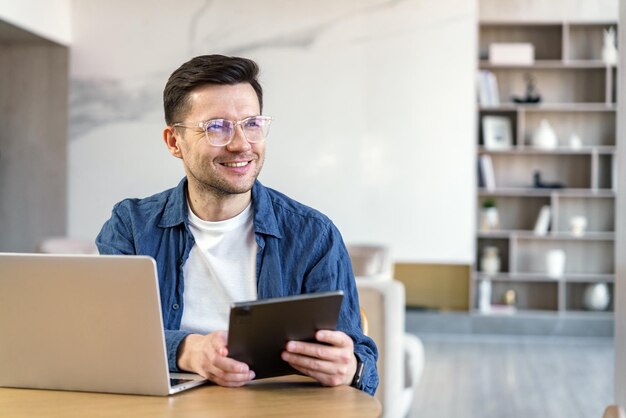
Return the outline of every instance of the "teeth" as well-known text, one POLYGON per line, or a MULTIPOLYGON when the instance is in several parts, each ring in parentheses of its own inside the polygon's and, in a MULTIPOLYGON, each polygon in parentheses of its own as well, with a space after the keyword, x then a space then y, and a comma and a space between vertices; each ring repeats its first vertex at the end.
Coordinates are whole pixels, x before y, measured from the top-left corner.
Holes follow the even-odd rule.
POLYGON ((228 167, 242 167, 247 165, 249 163, 247 162, 239 162, 235 163, 224 163, 222 164, 228 167))

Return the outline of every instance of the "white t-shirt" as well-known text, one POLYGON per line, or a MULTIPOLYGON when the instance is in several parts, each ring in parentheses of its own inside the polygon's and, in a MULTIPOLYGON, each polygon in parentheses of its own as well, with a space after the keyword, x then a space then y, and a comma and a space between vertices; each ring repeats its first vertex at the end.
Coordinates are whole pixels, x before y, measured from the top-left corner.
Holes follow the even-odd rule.
POLYGON ((224 221, 214 222, 205 221, 196 216, 189 205, 189 227, 196 241, 183 267, 184 283, 184 306, 180 329, 204 334, 215 331, 228 329, 230 307, 233 302, 257 299, 256 266, 257 245, 253 229, 253 217, 252 202, 244 211, 235 217, 224 221))

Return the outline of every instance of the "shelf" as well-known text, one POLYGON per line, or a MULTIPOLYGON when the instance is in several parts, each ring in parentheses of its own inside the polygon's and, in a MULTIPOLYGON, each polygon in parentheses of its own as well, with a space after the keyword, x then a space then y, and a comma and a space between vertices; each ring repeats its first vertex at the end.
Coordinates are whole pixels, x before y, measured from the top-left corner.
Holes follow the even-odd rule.
POLYGON ((614 311, 598 311, 576 310, 559 311, 557 310, 543 310, 521 309, 516 309, 513 311, 501 310, 496 310, 488 312, 483 312, 477 309, 471 311, 472 315, 487 317, 509 317, 513 316, 518 317, 531 317, 529 318, 554 317, 558 316, 568 319, 597 319, 599 320, 614 319, 614 311))
POLYGON ((614 311, 601 311, 579 310, 568 310, 561 313, 562 317, 575 319, 577 318, 594 319, 614 319, 614 311))
POLYGON ((553 317, 559 315, 559 311, 555 310, 522 309, 517 308, 514 312, 508 311, 495 310, 487 312, 483 312, 477 309, 472 310, 471 313, 472 315, 481 316, 488 317, 486 316, 497 317, 509 317, 513 316, 520 317, 524 316, 529 317, 547 317, 545 316, 553 317))
POLYGON ((479 271, 475 271, 472 275, 472 280, 477 281, 484 279, 488 279, 492 281, 517 282, 543 282, 559 284, 558 283, 560 279, 551 278, 541 274, 527 274, 500 272, 496 274, 489 274, 479 271))
POLYGON ((535 62, 531 64, 493 64, 486 60, 481 60, 479 63, 479 69, 491 69, 495 70, 504 69, 553 69, 557 70, 578 69, 607 68, 616 68, 616 65, 607 64, 600 60, 570 60, 566 61, 562 60, 535 60, 535 62))
POLYGON ((569 147, 560 147, 553 149, 543 149, 530 146, 515 146, 508 149, 488 149, 483 146, 478 146, 478 154, 499 154, 522 155, 544 154, 551 155, 590 155, 594 154, 607 155, 614 155, 616 152, 616 147, 612 146, 589 146, 576 149, 569 147))
POLYGON ((598 282, 615 283, 615 274, 567 274, 565 281, 569 283, 589 283, 598 282))
POLYGON ((615 232, 603 232, 587 231, 583 236, 575 236, 568 232, 564 231, 549 232, 547 235, 537 235, 532 231, 518 230, 512 231, 502 230, 500 231, 478 231, 477 236, 478 238, 491 239, 506 238, 505 239, 513 238, 539 240, 576 240, 602 241, 600 240, 613 241, 615 238, 615 232))
POLYGON ((615 280, 615 274, 608 274, 574 273, 566 274, 560 278, 553 278, 541 273, 513 273, 501 272, 493 275, 477 271, 472 273, 472 278, 475 282, 484 278, 488 278, 493 281, 518 282, 532 282, 553 283, 558 284, 559 282, 576 283, 591 283, 600 282, 613 283, 615 280))
POLYGON ((518 111, 531 112, 614 112, 618 109, 616 103, 607 104, 604 102, 578 103, 546 103, 529 104, 506 102, 501 104, 498 106, 479 106, 479 111, 502 112, 518 111))
POLYGON ((553 195, 567 197, 587 197, 592 198, 596 197, 607 198, 611 198, 615 197, 615 192, 612 190, 607 190, 603 189, 599 190, 585 189, 569 189, 565 188, 561 189, 538 189, 529 187, 527 188, 497 188, 492 191, 482 188, 478 188, 478 194, 480 197, 489 196, 516 196, 549 197, 553 195))
POLYGON ((522 19, 510 20, 490 20, 484 19, 479 22, 481 27, 504 27, 509 28, 528 27, 532 28, 537 27, 560 26, 567 25, 571 27, 594 26, 615 26, 618 22, 609 20, 593 20, 585 21, 579 20, 575 21, 561 20, 526 20, 522 19))

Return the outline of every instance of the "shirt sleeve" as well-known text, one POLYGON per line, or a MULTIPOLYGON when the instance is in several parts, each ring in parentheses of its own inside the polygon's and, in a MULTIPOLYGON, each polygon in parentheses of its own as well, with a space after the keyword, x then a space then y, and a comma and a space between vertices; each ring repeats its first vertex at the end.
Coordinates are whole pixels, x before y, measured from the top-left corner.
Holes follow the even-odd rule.
POLYGON ((327 286, 344 291, 344 297, 336 330, 342 331, 352 338, 354 345, 354 353, 364 365, 364 374, 361 389, 371 395, 375 393, 379 383, 377 364, 378 352, 374 341, 369 337, 364 335, 361 326, 360 308, 356 284, 349 256, 340 234, 336 227, 332 223, 325 239, 321 238, 317 241, 318 249, 323 254, 309 275, 308 284, 313 287, 312 291, 328 290, 327 286))
POLYGON ((120 202, 114 206, 111 218, 106 221, 96 239, 96 243, 99 253, 105 255, 137 255, 134 244, 134 239, 131 224, 128 216, 126 216, 122 206, 124 202, 120 202))
MULTIPOLYGON (((152 254, 139 254, 134 243, 135 239, 133 232, 132 224, 125 209, 124 202, 119 202, 113 209, 112 216, 103 226, 96 239, 96 244, 101 255, 144 255, 155 256, 152 254)), ((173 372, 181 372, 177 365, 177 357, 179 348, 181 343, 190 332, 179 330, 173 330, 165 329, 164 332, 169 370, 173 372)))

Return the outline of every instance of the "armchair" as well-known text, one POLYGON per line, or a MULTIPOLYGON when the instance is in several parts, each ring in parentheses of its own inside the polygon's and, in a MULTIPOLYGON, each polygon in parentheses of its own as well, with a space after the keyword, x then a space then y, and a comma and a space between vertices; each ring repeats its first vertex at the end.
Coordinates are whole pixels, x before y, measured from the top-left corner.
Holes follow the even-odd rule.
POLYGON ((46 237, 40 241, 37 248, 37 252, 52 254, 98 254, 98 250, 95 243, 91 241, 67 237, 46 237))
POLYGON ((379 353, 379 358, 377 363, 380 380, 379 387, 375 396, 380 401, 383 408, 383 417, 388 418, 398 418, 406 416, 410 408, 414 394, 422 373, 424 361, 424 351, 422 343, 416 336, 405 333, 405 300, 404 287, 401 282, 394 280, 377 281, 364 277, 357 277, 357 287, 361 306, 367 314, 369 331, 369 336, 376 342, 379 353))
POLYGON ((351 245, 348 249, 354 270, 361 308, 366 312, 369 330, 368 334, 376 343, 379 351, 378 368, 380 384, 375 397, 381 402, 384 418, 398 418, 408 415, 416 388, 422 373, 424 362, 424 349, 421 341, 415 336, 405 332, 405 289, 403 283, 393 279, 393 267, 386 247, 372 246, 359 246, 351 245))

